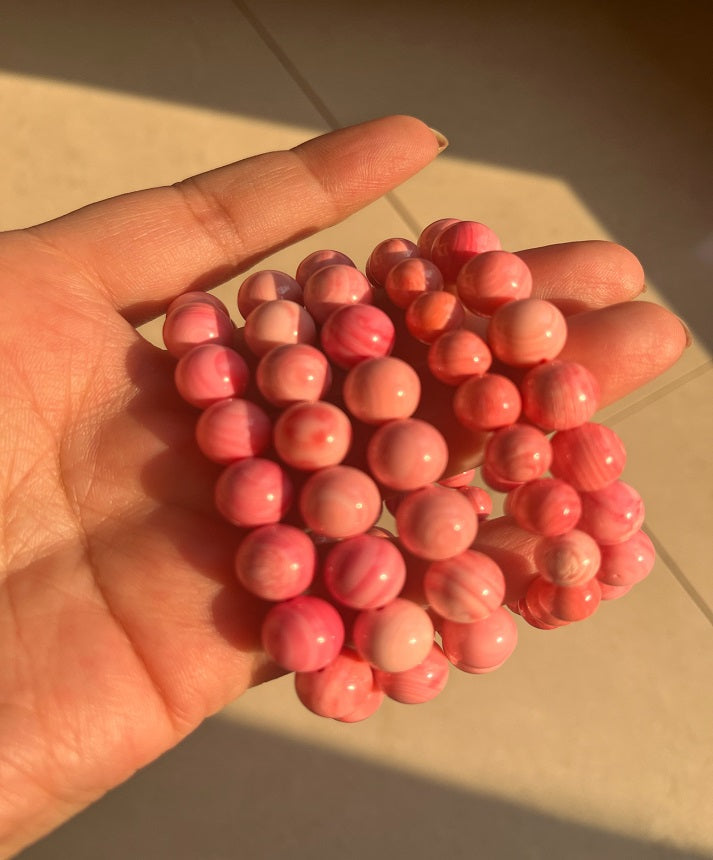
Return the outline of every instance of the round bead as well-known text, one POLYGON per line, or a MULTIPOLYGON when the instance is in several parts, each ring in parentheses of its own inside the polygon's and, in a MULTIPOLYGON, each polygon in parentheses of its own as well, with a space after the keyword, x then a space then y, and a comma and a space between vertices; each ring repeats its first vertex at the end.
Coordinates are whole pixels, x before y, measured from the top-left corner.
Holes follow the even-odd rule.
POLYGON ((295 676, 295 689, 300 702, 311 711, 319 716, 341 720, 362 708, 372 692, 374 684, 373 673, 370 665, 350 648, 345 648, 326 666, 320 670, 308 672, 297 672, 295 676))
POLYGON ((264 302, 282 299, 293 301, 299 304, 303 303, 303 295, 301 286, 296 280, 286 273, 276 270, 260 270, 250 275, 243 281, 238 290, 237 301, 238 311, 245 320, 256 306, 264 302))
POLYGON ((374 675, 376 683, 385 693, 391 699, 404 704, 417 704, 424 703, 433 699, 445 688, 449 674, 449 663, 439 645, 434 642, 429 653, 423 662, 412 668, 403 672, 391 673, 375 670, 374 675))
POLYGON ((443 218, 435 221, 426 226, 420 234, 417 243, 418 256, 429 259, 435 238, 447 228, 459 222, 460 219, 452 218, 443 218))
POLYGON ((438 479, 439 484, 446 487, 455 488, 467 487, 475 479, 476 469, 472 468, 464 471, 457 474, 438 479))
POLYGON ((444 286, 443 278, 439 269, 428 260, 420 258, 410 258, 397 263, 389 272, 384 283, 385 290, 391 302, 399 308, 406 309, 418 297, 425 293, 442 291, 444 286))
POLYGON ((380 424, 391 420, 410 417, 416 409, 420 400, 421 387, 418 375, 412 367, 400 359, 390 356, 365 360, 356 365, 349 371, 343 386, 343 396, 347 408, 354 417, 368 424, 380 424))
POLYGON ((256 372, 256 381, 259 391, 266 400, 274 406, 285 407, 295 402, 320 400, 331 385, 332 375, 328 360, 322 352, 313 346, 305 343, 292 343, 273 348, 260 359, 256 372))
POLYGON ((384 692, 374 683, 371 689, 361 703, 355 710, 340 717, 335 718, 338 722, 353 723, 362 721, 373 715, 383 703, 385 696, 384 692))
POLYGON ((263 648, 269 657, 286 671, 307 672, 319 670, 334 660, 342 647, 344 639, 344 628, 340 615, 330 603, 315 596, 303 595, 276 604, 269 610, 264 619, 261 632, 263 648))
POLYGON ((191 301, 180 305, 167 314, 163 327, 162 335, 167 350, 174 358, 179 358, 196 346, 207 343, 230 345, 233 341, 235 330, 231 318, 212 303, 201 301, 191 301))
POLYGON ((356 268, 354 263, 347 255, 335 250, 325 249, 315 251, 311 253, 300 262, 296 271, 295 278, 303 289, 309 277, 321 268, 332 265, 344 265, 356 268))
POLYGON ((432 484, 409 493, 399 503, 395 517, 400 540, 408 551, 418 557, 435 561, 461 553, 472 544, 477 532, 478 521, 472 505, 459 491, 432 484))
POLYGON ((521 398, 516 385, 507 377, 493 373, 487 373, 481 376, 472 377, 459 385, 456 390, 453 401, 453 409, 456 419, 467 429, 478 431, 491 431, 515 423, 520 415, 521 407, 521 398))
POLYGON ((465 318, 465 312, 458 298, 452 294, 441 290, 434 292, 425 292, 412 301, 406 310, 405 319, 406 326, 410 334, 418 340, 427 344, 432 344, 442 333, 457 329, 462 325, 465 318))
POLYGON ((494 250, 501 250, 500 240, 494 232, 484 224, 472 221, 459 221, 438 233, 433 243, 430 254, 431 259, 440 269, 447 284, 455 283, 460 270, 467 261, 478 254, 494 250))
POLYGON ((235 525, 246 528, 279 522, 290 506, 293 495, 293 488, 283 469, 273 461, 260 458, 248 458, 233 463, 224 470, 216 482, 215 493, 216 507, 223 517, 235 525))
POLYGON ((517 483, 533 480, 540 477, 549 469, 552 458, 551 446, 547 437, 535 427, 523 424, 515 424, 496 431, 488 441, 485 451, 484 461, 496 476, 504 480, 517 483))
POLYGON ((207 304, 217 309, 229 318, 230 314, 228 309, 224 303, 216 296, 210 293, 199 291, 191 291, 178 296, 171 302, 166 311, 167 315, 177 308, 187 304, 207 304))
POLYGON ((401 260, 417 256, 417 245, 410 240, 402 238, 389 238, 379 243, 372 251, 367 261, 365 269, 368 279, 377 286, 383 286, 389 271, 401 260))
POLYGON ((333 466, 313 473, 305 483, 300 494, 299 507, 307 527, 320 535, 335 539, 352 537, 366 532, 376 521, 381 514, 382 502, 377 486, 367 474, 355 468, 346 466, 333 466))
POLYGON ((589 421, 598 408, 600 399, 600 389, 597 380, 587 368, 575 362, 554 360, 537 366, 528 370, 520 384, 524 414, 530 421, 546 430, 565 430, 575 428, 589 421))
POLYGON ((509 605, 515 603, 524 596, 530 583, 537 574, 534 558, 534 549, 539 539, 539 536, 520 528, 511 516, 504 516, 486 520, 480 524, 478 537, 473 547, 490 556, 499 565, 505 576, 506 582, 506 594, 503 601, 509 605))
POLYGON ((582 585, 595 576, 599 568, 601 560, 600 548, 590 535, 578 529, 574 529, 564 534, 543 539, 535 548, 535 561, 542 576, 556 585, 563 586, 582 585))
POLYGON ((346 370, 366 359, 388 356, 394 347, 395 331, 393 323, 386 313, 373 305, 354 304, 340 307, 327 318, 320 333, 322 347, 331 361, 346 370))
POLYGON ((273 441, 276 452, 283 462, 297 469, 314 470, 336 465, 342 461, 350 446, 352 435, 351 424, 346 414, 336 406, 324 401, 294 403, 281 413, 274 426, 273 441))
POLYGON ((243 539, 236 554, 235 563, 236 576, 246 590, 265 600, 276 601, 286 600, 300 595, 311 583, 314 575, 317 559, 315 545, 304 531, 289 525, 278 523, 259 527, 249 532, 243 539))
POLYGON ((435 481, 443 474, 449 455, 447 443, 441 433, 429 423, 418 419, 400 419, 383 424, 370 439, 367 450, 367 460, 371 474, 378 482, 391 489, 402 491, 413 490, 435 481))
POLYGON ((542 299, 529 298, 507 303, 496 310, 490 321, 487 333, 487 339, 494 356, 512 367, 525 367, 553 359, 561 352, 567 337, 567 324, 563 315, 554 304, 542 299))
POLYGON ((357 652, 374 667, 385 672, 402 672, 413 668, 426 659, 433 645, 434 631, 432 622, 427 612, 413 601, 397 598, 381 608, 361 611, 354 622, 353 639, 357 652))
POLYGON ((566 481, 580 491, 592 491, 602 489, 618 479, 622 472, 626 461, 626 452, 622 441, 614 431, 602 424, 589 422, 576 428, 556 432, 551 440, 553 458, 550 469, 553 475, 566 481))
POLYGON ((538 618, 540 612, 544 612, 544 620, 547 621, 547 614, 551 615, 555 619, 568 622, 574 622, 583 620, 591 616, 598 608, 601 598, 601 592, 598 581, 594 578, 580 585, 558 586, 539 575, 529 586, 525 600, 532 613, 538 618))
POLYGON ((357 609, 371 609, 383 606, 395 599, 402 590, 406 577, 406 567, 403 557, 397 547, 389 540, 370 534, 365 534, 338 542, 329 551, 325 559, 323 573, 325 584, 331 596, 342 604, 357 609))
POLYGON ((197 421, 195 434, 198 447, 207 458, 215 462, 225 464, 245 458, 257 456, 266 450, 270 444, 272 431, 270 419, 262 409, 251 401, 244 399, 225 399, 217 402, 208 407, 201 415, 197 421))
POLYGON ((601 563, 597 576, 601 584, 606 584, 616 587, 625 587, 632 586, 646 578, 653 568, 656 553, 653 543, 646 533, 638 530, 633 536, 619 543, 601 546, 601 563))
POLYGON ((316 327, 313 319, 305 308, 295 302, 283 299, 261 303, 248 316, 244 328, 245 343, 254 355, 261 357, 275 347, 285 344, 296 343, 314 343, 316 339, 316 327))
POLYGON ((304 287, 304 304, 317 324, 322 324, 332 312, 343 305, 358 303, 371 304, 373 291, 366 277, 353 266, 343 265, 332 265, 321 268, 310 276, 304 287))
POLYGON ((464 624, 445 620, 440 628, 444 652, 449 661, 459 669, 470 674, 483 674, 499 668, 511 655, 516 647, 518 635, 516 623, 510 612, 505 607, 501 607, 486 618, 469 624, 464 624))
POLYGON ((634 536, 642 526, 645 514, 643 501, 635 489, 623 481, 616 481, 602 489, 581 494, 582 510, 579 528, 587 532, 601 545, 618 544, 634 536))
POLYGON ((222 399, 240 396, 246 389, 249 379, 248 366, 242 357, 230 347, 211 343, 194 347, 180 358, 176 366, 174 377, 176 387, 180 395, 190 404, 202 409, 222 399))
POLYGON ((634 586, 614 586, 599 580, 601 595, 601 600, 613 600, 625 596, 634 586))
POLYGON ((502 570, 489 556, 474 550, 467 550, 456 556, 434 562, 427 569, 424 580, 424 589, 426 597, 433 610, 446 619, 462 623, 469 623, 485 618, 502 605, 505 592, 505 580, 502 570))
POLYGON ((488 371, 492 362, 492 355, 485 341, 473 332, 462 328, 442 333, 430 346, 427 357, 429 369, 435 378, 448 385, 458 385, 473 376, 482 375, 488 371))
POLYGON ((477 314, 490 317, 499 307, 509 302, 529 298, 532 291, 532 276, 528 267, 522 259, 516 255, 502 250, 494 250, 479 254, 466 262, 458 273, 456 284, 458 294, 465 307, 477 314))
POLYGON ((483 463, 481 467, 481 478, 490 488, 498 492, 506 494, 523 485, 524 482, 518 481, 513 481, 500 477, 487 463, 483 463))
POLYGON ((581 516, 582 506, 580 496, 572 486, 561 480, 550 478, 540 478, 522 485, 509 494, 506 503, 506 510, 515 520, 521 528, 545 536, 553 536, 563 534, 576 526, 581 516))
POLYGON ((486 519, 492 514, 493 504, 491 496, 482 488, 475 486, 467 486, 458 488, 462 495, 470 502, 480 522, 486 519))

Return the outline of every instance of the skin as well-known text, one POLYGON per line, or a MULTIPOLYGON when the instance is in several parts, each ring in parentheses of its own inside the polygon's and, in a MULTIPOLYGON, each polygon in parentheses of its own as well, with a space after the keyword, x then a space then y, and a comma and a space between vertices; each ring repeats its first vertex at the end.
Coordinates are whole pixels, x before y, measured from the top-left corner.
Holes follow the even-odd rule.
MULTIPOLYGON (((250 687, 276 674, 259 650, 258 629, 265 606, 242 591, 231 571, 237 534, 214 513, 211 491, 218 472, 199 455, 192 439, 195 412, 179 400, 171 383, 174 360, 139 337, 134 326, 163 312, 172 298, 190 289, 207 289, 244 270, 275 250, 340 220, 413 175, 435 157, 439 148, 432 132, 418 120, 397 115, 328 134, 289 151, 261 155, 179 183, 98 203, 43 225, 0 235, 0 287, 3 310, 0 392, 0 856, 8 856, 51 830, 181 740, 205 719, 250 687)), ((567 311, 585 311, 572 320, 566 354, 588 364, 598 376, 607 403, 628 393, 671 366, 685 348, 686 332, 677 318, 654 304, 630 301, 644 288, 642 268, 630 252, 609 243, 585 242, 522 252, 534 275, 537 295, 549 297, 567 311)), ((462 462, 476 463, 480 444, 443 424, 462 462)))

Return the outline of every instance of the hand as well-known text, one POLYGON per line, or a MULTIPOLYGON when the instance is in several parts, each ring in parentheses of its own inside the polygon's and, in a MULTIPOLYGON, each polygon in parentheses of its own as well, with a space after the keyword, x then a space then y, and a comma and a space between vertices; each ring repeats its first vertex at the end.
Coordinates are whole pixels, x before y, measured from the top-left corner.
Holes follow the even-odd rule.
MULTIPOLYGON (((180 183, 99 203, 44 225, 0 235, 0 283, 3 311, 0 454, 3 508, 0 587, 0 856, 36 839, 170 748, 212 713, 272 672, 259 648, 259 607, 238 585, 231 571, 236 532, 213 513, 212 488, 217 472, 197 453, 192 437, 195 413, 176 396, 172 383, 173 359, 138 336, 134 326, 161 313, 175 295, 190 289, 206 289, 246 269, 272 251, 338 221, 412 175, 437 155, 437 142, 430 130, 413 118, 392 117, 322 136, 289 152, 261 155, 180 183)), ((568 355, 581 358, 598 376, 607 402, 624 395, 669 367, 684 348, 685 332, 676 318, 656 305, 628 302, 644 287, 641 267, 628 251, 606 243, 579 243, 524 252, 534 274, 537 294, 550 297, 568 311, 596 308, 571 320, 568 355)))

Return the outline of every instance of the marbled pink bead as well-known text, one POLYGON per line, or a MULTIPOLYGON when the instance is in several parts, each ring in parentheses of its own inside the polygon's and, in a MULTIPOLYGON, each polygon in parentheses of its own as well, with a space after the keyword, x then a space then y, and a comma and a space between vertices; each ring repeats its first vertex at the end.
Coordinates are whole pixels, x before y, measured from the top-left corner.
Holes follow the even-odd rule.
POLYGON ((269 657, 286 671, 305 672, 317 671, 328 665, 339 653, 344 643, 344 628, 340 615, 330 603, 320 598, 308 595, 301 595, 274 605, 267 613, 262 624, 261 635, 263 648, 269 657))
POLYGON ((493 507, 492 497, 483 488, 475 486, 466 486, 458 488, 459 492, 469 501, 477 515, 479 521, 483 521, 491 515, 493 507))
POLYGON ((535 561, 542 576, 556 585, 565 586, 582 585, 596 575, 601 563, 601 553, 598 545, 588 533, 574 529, 564 534, 543 539, 535 548, 535 561))
POLYGON ((281 413, 274 426, 273 443, 277 454, 284 463, 295 468, 305 470, 314 470, 336 465, 342 461, 350 447, 352 436, 352 428, 348 417, 342 410, 330 403, 323 401, 294 403, 281 413))
POLYGON ((543 615, 546 622, 549 614, 558 621, 575 622, 583 620, 591 616, 598 608, 601 598, 601 592, 599 583, 595 577, 580 585, 558 586, 539 575, 530 585, 525 598, 526 604, 537 618, 543 615))
POLYGON ((300 262, 296 271, 295 278, 303 289, 310 276, 320 269, 333 265, 344 265, 356 268, 355 263, 346 255, 339 251, 327 249, 312 252, 300 262))
POLYGON ((556 432, 551 440, 553 458, 550 468, 553 475, 567 482, 580 491, 592 491, 604 488, 619 478, 626 464, 626 452, 622 441, 614 431, 602 424, 588 422, 578 427, 556 432))
POLYGON ((444 559, 462 552, 472 544, 477 532, 478 520, 471 504, 459 491, 437 485, 430 485, 406 494, 399 504, 395 516, 399 537, 405 548, 415 556, 433 561, 444 559))
POLYGON ((426 597, 433 610, 445 619, 462 623, 469 623, 485 618, 502 605, 506 589, 504 574, 498 565, 488 556, 475 550, 469 549, 455 556, 432 563, 426 571, 423 585, 426 597))
POLYGON ((370 717, 379 709, 385 698, 384 692, 374 683, 372 688, 356 709, 340 717, 335 718, 337 721, 345 723, 353 723, 362 721, 370 717))
POLYGON ((439 645, 434 642, 429 653, 423 661, 416 666, 403 672, 391 673, 375 670, 374 675, 376 683, 386 694, 390 699, 405 704, 417 704, 424 703, 433 699, 444 689, 448 680, 450 664, 439 645))
POLYGON ((524 484, 526 482, 509 480, 499 476, 488 463, 481 464, 481 479, 492 489, 500 493, 507 494, 524 484))
POLYGON ((490 317, 499 307, 509 302, 529 298, 532 291, 532 276, 528 267, 522 259, 516 255, 502 250, 494 250, 479 254, 466 262, 458 273, 456 284, 458 294, 465 307, 477 314, 490 317))
POLYGON ((529 298, 506 303, 497 309, 490 320, 487 333, 487 340, 494 356, 504 363, 514 367, 525 367, 552 360, 561 352, 567 337, 567 325, 564 316, 554 304, 543 299, 529 298))
POLYGON ((412 668, 425 660, 432 648, 434 637, 434 628, 428 613, 419 605, 409 600, 396 598, 385 606, 360 612, 354 623, 352 634, 355 647, 358 653, 375 668, 387 672, 402 672, 412 668))
POLYGON ((597 576, 601 584, 607 584, 614 587, 624 587, 633 586, 647 577, 653 568, 656 554, 653 543, 646 533, 638 530, 633 536, 619 543, 601 546, 601 563, 597 576))
POLYGON ((239 287, 237 298, 238 311, 245 320, 260 303, 281 299, 293 301, 299 304, 303 303, 303 295, 302 288, 296 280, 285 272, 274 270, 260 270, 247 277, 239 287))
POLYGON ((389 540, 368 533, 337 542, 330 550, 324 562, 323 575, 325 584, 331 596, 342 604, 359 610, 377 608, 385 605, 397 597, 402 590, 406 577, 406 567, 404 559, 397 547, 389 540))
POLYGON ((248 458, 231 463, 222 473, 216 482, 215 491, 216 507, 225 519, 235 525, 247 528, 279 522, 291 505, 293 494, 292 484, 283 469, 275 462, 261 458, 248 458))
POLYGON ((533 480, 542 476, 549 469, 552 458, 551 446, 548 438, 538 429, 529 425, 519 423, 497 430, 489 439, 485 449, 484 462, 502 480, 518 483, 533 480))
POLYGON ((472 468, 453 475, 438 479, 438 483, 443 486, 453 488, 459 488, 469 486, 475 478, 476 473, 476 469, 472 468))
POLYGON ((443 218, 435 221, 426 226, 420 234, 417 243, 418 256, 429 260, 434 241, 445 229, 459 222, 460 219, 452 218, 443 218))
POLYGON ((489 251, 501 249, 501 243, 496 234, 487 226, 478 222, 470 221, 461 221, 448 227, 437 235, 431 249, 430 258, 440 269, 447 284, 454 284, 461 269, 466 262, 478 254, 489 251))
POLYGON ((175 307, 166 317, 163 327, 162 335, 167 350, 174 358, 179 358, 196 346, 207 343, 230 345, 234 339, 235 328, 231 319, 212 303, 201 301, 190 301, 175 307))
POLYGON ((178 296, 171 302, 166 311, 167 315, 177 308, 187 304, 201 303, 210 305, 219 310, 226 316, 231 316, 227 307, 217 296, 210 293, 199 291, 191 291, 178 296))
POLYGON ((453 410, 458 422, 468 429, 478 431, 495 430, 517 422, 521 409, 521 398, 516 385, 507 377, 494 373, 487 373, 481 376, 472 377, 459 385, 454 393, 453 410))
POLYGON ((451 293, 442 290, 433 292, 425 292, 412 301, 406 310, 405 319, 406 327, 412 336, 423 343, 431 344, 443 333, 457 329, 463 324, 465 317, 465 312, 458 298, 451 293))
POLYGON ((371 474, 378 482, 391 489, 402 491, 413 490, 435 481, 442 475, 449 457, 448 445, 440 432, 429 423, 418 419, 400 419, 383 424, 370 439, 367 449, 367 460, 371 474))
POLYGON ((174 377, 176 387, 179 393, 188 403, 199 408, 204 408, 222 399, 240 396, 246 389, 249 379, 249 372, 247 364, 239 354, 229 347, 211 343, 194 347, 180 358, 176 366, 174 377))
POLYGON ((333 466, 318 471, 311 475, 302 488, 299 501, 300 510, 308 528, 320 535, 336 539, 352 537, 364 533, 372 527, 381 514, 382 502, 377 486, 367 474, 355 468, 346 466, 333 466))
POLYGON ((332 265, 320 269, 309 277, 304 287, 304 303, 315 321, 320 325, 325 322, 329 315, 343 305, 359 303, 371 304, 373 300, 373 289, 364 275, 351 265, 332 265))
POLYGON ((368 424, 381 424, 391 420, 410 417, 415 411, 419 402, 421 391, 420 380, 415 370, 403 360, 390 356, 381 358, 367 359, 354 366, 348 373, 343 386, 343 396, 347 408, 354 417, 368 424))
POLYGON ((255 377, 258 388, 263 397, 271 404, 280 407, 286 407, 295 402, 320 400, 332 383, 332 373, 327 359, 321 351, 312 345, 304 343, 292 343, 275 347, 262 356, 258 364, 255 377))
POLYGON ((317 671, 297 672, 295 676, 295 690, 300 701, 307 709, 320 716, 340 720, 358 711, 370 696, 374 686, 373 672, 369 664, 364 660, 351 648, 343 648, 329 664, 317 671))
POLYGON ((283 523, 276 523, 251 530, 242 540, 235 557, 235 571, 238 579, 247 591, 265 600, 280 601, 298 596, 309 587, 315 573, 317 558, 315 545, 304 531, 283 523))
POLYGON ((397 263, 389 272, 384 283, 384 288, 391 302, 396 306, 403 309, 407 308, 417 298, 425 293, 442 291, 444 286, 442 274, 436 266, 428 260, 420 258, 410 258, 397 263))
POLYGON ((529 625, 538 629, 549 630, 553 630, 562 627, 567 626, 570 622, 560 620, 555 618, 539 607, 536 616, 524 598, 517 602, 516 606, 512 610, 521 616, 529 625))
POLYGON ((601 600, 614 600, 624 596, 630 592, 634 585, 622 586, 614 586, 599 580, 601 595, 601 600))
POLYGON ((577 427, 589 421, 598 408, 600 400, 600 389, 597 380, 587 368, 575 362, 555 360, 538 365, 527 371, 520 384, 524 415, 531 421, 546 430, 565 430, 577 427))
POLYGON ((434 377, 445 384, 456 386, 473 376, 482 375, 488 371, 492 362, 492 355, 485 341, 472 331, 462 328, 442 333, 430 346, 427 359, 429 368, 434 377))
POLYGON ((249 400, 236 398, 218 401, 207 408, 198 419, 195 433, 198 446, 204 455, 212 461, 224 464, 263 453, 270 446, 272 430, 270 419, 261 408, 249 400))
POLYGON ((645 513, 643 501, 635 489, 623 481, 616 481, 602 489, 581 494, 582 506, 582 514, 578 527, 588 533, 601 545, 617 544, 630 539, 639 531, 643 523, 645 513))
POLYGON ((314 343, 317 336, 315 322, 306 309, 295 302, 284 299, 264 302, 256 307, 247 318, 244 328, 245 343, 254 355, 261 357, 277 346, 294 343, 314 343))
POLYGON ((551 478, 540 478, 527 483, 516 489, 506 499, 506 512, 510 514, 521 528, 545 536, 561 535, 578 525, 582 510, 582 503, 579 495, 573 487, 564 481, 551 478))
POLYGON ((347 370, 363 360, 387 356, 393 349, 395 338, 394 324, 386 313, 373 305, 361 304, 344 305, 334 311, 325 321, 320 333, 321 346, 330 360, 343 369, 347 370))
POLYGON ((410 258, 418 255, 416 243, 404 238, 389 238, 379 243, 372 251, 366 263, 365 270, 368 279, 377 286, 382 287, 389 272, 401 260, 410 258))
POLYGON ((510 612, 503 606, 484 619, 468 624, 444 620, 441 629, 442 644, 447 659, 460 670, 472 674, 483 674, 497 669, 511 656, 517 644, 518 634, 516 623, 510 612))

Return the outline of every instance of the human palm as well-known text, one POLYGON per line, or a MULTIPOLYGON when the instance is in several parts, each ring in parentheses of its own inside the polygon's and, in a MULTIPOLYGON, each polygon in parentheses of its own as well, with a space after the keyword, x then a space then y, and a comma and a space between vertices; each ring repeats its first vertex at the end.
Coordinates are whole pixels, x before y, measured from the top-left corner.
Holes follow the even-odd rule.
MULTIPOLYGON (((106 201, 42 226, 0 235, 0 292, 3 308, 0 461, 2 503, 0 597, 0 855, 10 853, 46 832, 171 747, 213 712, 273 672, 259 649, 260 603, 242 591, 231 571, 237 531, 214 514, 211 491, 218 472, 198 454, 192 438, 195 413, 178 398, 171 383, 173 359, 141 338, 134 326, 160 313, 174 296, 189 289, 207 288, 249 267, 267 253, 343 218, 416 172, 438 153, 433 133, 415 119, 392 117, 315 139, 292 152, 259 156, 181 184, 106 201)), ((539 295, 550 297, 572 316, 566 354, 584 361, 597 375, 608 403, 668 368, 682 351, 686 337, 678 320, 656 305, 628 301, 644 287, 640 266, 626 250, 604 243, 579 243, 525 252, 539 295)), ((480 446, 452 427, 444 427, 466 468, 480 446)))

